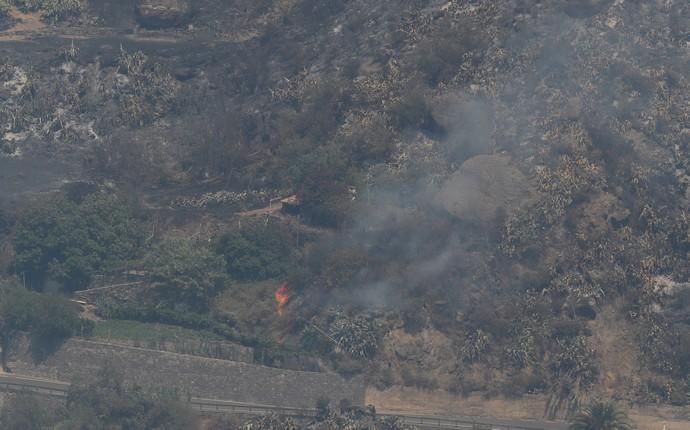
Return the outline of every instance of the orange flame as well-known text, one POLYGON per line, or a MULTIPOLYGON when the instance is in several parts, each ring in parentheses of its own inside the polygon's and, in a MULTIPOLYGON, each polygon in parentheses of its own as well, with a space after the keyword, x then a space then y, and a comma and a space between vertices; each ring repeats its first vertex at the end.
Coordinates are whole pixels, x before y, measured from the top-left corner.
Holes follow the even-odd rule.
POLYGON ((284 283, 275 291, 275 298, 277 306, 277 311, 279 316, 282 316, 284 312, 284 309, 288 302, 290 297, 288 291, 288 284, 284 283))

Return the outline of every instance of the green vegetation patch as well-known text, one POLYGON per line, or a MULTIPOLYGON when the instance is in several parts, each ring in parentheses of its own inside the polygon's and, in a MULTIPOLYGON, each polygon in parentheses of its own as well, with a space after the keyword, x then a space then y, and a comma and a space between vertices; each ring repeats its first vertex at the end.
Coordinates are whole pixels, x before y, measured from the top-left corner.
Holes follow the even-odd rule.
POLYGON ((212 340, 223 340, 223 337, 206 330, 195 330, 171 325, 156 323, 146 323, 128 320, 109 320, 98 322, 95 327, 94 336, 100 338, 138 341, 142 342, 157 341, 163 341, 183 339, 212 340))
POLYGON ((215 254, 206 247, 187 240, 170 240, 162 243, 147 256, 144 262, 150 282, 160 291, 164 304, 171 308, 179 308, 183 310, 206 310, 210 299, 225 287, 228 281, 223 258, 215 254))
POLYGON ((28 333, 31 340, 31 351, 34 359, 40 360, 45 358, 60 345, 63 340, 71 336, 80 330, 81 326, 77 308, 74 304, 64 299, 33 292, 21 287, 10 285, 0 285, 0 346, 2 350, 2 368, 7 371, 7 358, 16 341, 21 333, 28 333))
POLYGON ((218 321, 208 314, 204 314, 189 312, 182 312, 163 307, 159 308, 143 306, 137 306, 118 303, 108 300, 103 300, 98 303, 96 313, 99 317, 110 319, 137 321, 151 323, 160 323, 178 326, 193 330, 206 330, 214 333, 228 340, 238 341, 243 343, 247 340, 239 336, 233 328, 224 322, 218 321))
POLYGON ((93 275, 98 272, 112 270, 123 266, 128 261, 136 258, 143 243, 143 232, 139 223, 133 216, 126 203, 114 196, 95 194, 78 203, 63 199, 53 200, 43 206, 34 208, 26 212, 18 225, 15 242, 17 271, 25 276, 28 284, 33 288, 42 289, 48 281, 56 282, 66 290, 76 290, 85 288, 90 282, 93 275))
POLYGON ((282 276, 289 272, 296 257, 294 248, 295 240, 289 230, 280 224, 272 223, 254 222, 246 225, 241 228, 225 233, 218 241, 216 245, 216 251, 224 257, 227 267, 228 273, 235 279, 242 281, 264 280, 282 276))

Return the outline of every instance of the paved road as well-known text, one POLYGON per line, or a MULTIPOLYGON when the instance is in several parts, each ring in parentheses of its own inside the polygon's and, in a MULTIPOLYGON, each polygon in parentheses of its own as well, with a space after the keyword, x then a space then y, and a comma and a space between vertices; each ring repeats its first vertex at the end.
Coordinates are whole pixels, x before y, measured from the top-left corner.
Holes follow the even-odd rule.
MULTIPOLYGON (((384 417, 388 416, 400 418, 407 423, 416 425, 419 429, 450 429, 483 430, 564 430, 568 427, 564 423, 520 420, 511 420, 482 417, 443 417, 396 414, 379 411, 378 415, 384 417)), ((188 403, 195 410, 205 413, 264 415, 272 413, 289 416, 302 417, 314 417, 317 409, 308 409, 256 404, 213 399, 191 398, 188 403)), ((0 374, 0 391, 28 391, 44 395, 59 397, 66 397, 70 386, 69 383, 53 380, 23 376, 14 374, 0 374)))

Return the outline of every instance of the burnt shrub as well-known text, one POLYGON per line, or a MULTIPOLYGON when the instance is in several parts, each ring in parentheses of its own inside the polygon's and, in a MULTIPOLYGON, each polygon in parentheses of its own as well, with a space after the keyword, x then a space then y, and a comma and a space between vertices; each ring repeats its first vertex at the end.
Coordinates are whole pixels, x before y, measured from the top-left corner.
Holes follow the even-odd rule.
POLYGON ((434 135, 442 135, 444 131, 440 125, 436 123, 430 107, 425 98, 423 85, 419 84, 413 84, 409 90, 392 106, 391 111, 392 122, 398 129, 420 129, 434 135))
POLYGON ((455 375, 449 385, 449 391, 453 394, 458 395, 466 398, 474 392, 483 391, 487 389, 487 386, 480 379, 468 374, 460 373, 455 375))
POLYGON ((351 104, 351 98, 350 89, 347 82, 339 79, 329 79, 321 81, 299 97, 297 114, 293 117, 288 119, 290 127, 296 136, 307 138, 315 142, 327 141, 333 134, 342 118, 344 113, 351 104))
POLYGON ((355 246, 349 246, 335 247, 330 244, 318 244, 309 254, 307 262, 310 271, 315 275, 313 282, 317 283, 321 289, 328 290, 345 287, 362 281, 361 276, 368 263, 369 259, 367 252, 364 248, 355 246))
POLYGON ((595 320, 597 315, 596 311, 591 305, 587 304, 583 304, 575 307, 575 315, 584 319, 589 320, 595 320))
POLYGON ((530 394, 538 392, 542 390, 547 386, 542 376, 537 374, 524 372, 525 373, 519 373, 508 378, 501 387, 500 391, 503 396, 510 398, 517 398, 525 394, 530 394))
POLYGON ((555 338, 571 338, 577 336, 586 332, 586 328, 581 321, 565 319, 561 319, 553 321, 551 329, 551 336, 555 338))
POLYGON ((679 342, 676 349, 679 368, 680 373, 685 377, 690 377, 690 327, 686 326, 680 330, 679 342))
POLYGON ((457 23, 457 26, 443 25, 418 45, 413 55, 413 60, 421 74, 430 86, 435 86, 439 83, 447 81, 453 78, 461 66, 467 59, 474 60, 474 53, 479 54, 485 43, 480 36, 481 32, 468 23, 457 23))
POLYGON ((302 155, 291 168, 296 176, 302 202, 301 210, 307 221, 322 226, 336 227, 342 223, 348 210, 352 203, 352 198, 348 190, 347 180, 350 169, 349 161, 346 154, 341 147, 334 144, 329 144, 314 149, 309 153, 302 155))
POLYGON ((372 383, 378 390, 383 391, 390 388, 394 385, 395 381, 394 373, 390 368, 386 367, 378 371, 374 378, 372 383))
POLYGON ((296 7, 292 16, 300 25, 310 31, 314 31, 321 27, 328 25, 331 18, 343 10, 347 1, 345 0, 301 0, 296 7))
POLYGON ((200 119, 189 123, 186 128, 190 133, 183 138, 194 145, 189 144, 191 153, 183 168, 196 170, 199 177, 220 175, 226 177, 230 177, 239 182, 246 179, 242 173, 242 168, 250 163, 249 154, 257 149, 250 145, 256 133, 258 120, 253 116, 234 111, 227 107, 223 101, 219 101, 210 105, 200 119))
POLYGON ((471 328, 478 328, 483 330, 495 337, 504 337, 510 334, 513 325, 511 321, 505 318, 489 303, 483 303, 472 307, 472 308, 467 315, 467 320, 471 328))
POLYGON ((0 209, 0 240, 9 233, 13 224, 13 220, 11 215, 3 209, 0 209))
POLYGON ((350 357, 345 354, 336 354, 333 358, 332 363, 334 370, 341 375, 345 377, 351 377, 360 374, 365 370, 366 366, 366 362, 350 357))
POLYGON ((404 385, 406 386, 415 387, 424 390, 433 390, 439 387, 436 380, 426 374, 426 372, 406 364, 401 371, 401 377, 404 385))
POLYGON ((348 154, 348 158, 353 161, 356 165, 365 165, 385 160, 393 152, 395 140, 395 135, 382 116, 377 116, 365 127, 360 128, 358 127, 349 134, 338 139, 338 144, 343 147, 343 151, 348 154))

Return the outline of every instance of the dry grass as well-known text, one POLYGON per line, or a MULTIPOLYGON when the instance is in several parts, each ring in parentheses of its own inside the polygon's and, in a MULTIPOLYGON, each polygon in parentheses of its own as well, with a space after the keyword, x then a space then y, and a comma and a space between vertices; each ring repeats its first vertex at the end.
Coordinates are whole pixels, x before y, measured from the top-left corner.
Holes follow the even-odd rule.
POLYGON ((23 13, 16 8, 12 8, 9 15, 14 24, 12 27, 4 31, 0 32, 0 41, 11 41, 24 40, 33 33, 39 32, 47 26, 42 20, 42 14, 37 12, 31 13, 23 13))
POLYGON ((660 405, 649 405, 636 408, 631 411, 630 416, 633 421, 639 430, 690 430, 690 409, 686 407, 676 407, 660 405))
POLYGON ((490 416, 494 417, 527 419, 541 417, 544 411, 546 396, 529 395, 517 400, 492 399, 488 400, 479 395, 473 395, 466 397, 455 396, 445 391, 424 391, 408 388, 397 388, 381 391, 371 388, 366 391, 366 404, 373 404, 377 410, 391 412, 414 413, 434 415, 490 416))
MULTIPOLYGON (((379 412, 389 412, 449 416, 489 416, 497 418, 520 419, 541 419, 545 408, 546 396, 538 395, 528 395, 516 400, 502 399, 486 399, 479 395, 474 395, 464 398, 455 396, 443 391, 423 391, 415 389, 398 387, 383 391, 379 391, 373 388, 369 388, 366 393, 366 404, 373 404, 379 412)), ((690 412, 687 408, 660 406, 648 406, 634 409, 630 411, 630 417, 638 430, 690 430, 690 412)))
POLYGON ((280 283, 276 281, 265 281, 261 282, 236 283, 224 291, 215 301, 213 305, 214 311, 229 318, 238 323, 238 331, 242 333, 265 337, 274 337, 280 323, 280 319, 277 314, 274 294, 280 283))
POLYGON ((639 351, 636 346, 638 342, 629 324, 619 312, 615 306, 607 306, 599 312, 597 319, 590 323, 593 335, 590 339, 590 344, 597 352, 600 362, 600 371, 601 377, 599 386, 596 394, 609 397, 617 393, 631 392, 638 381, 642 371, 640 367, 639 351))

